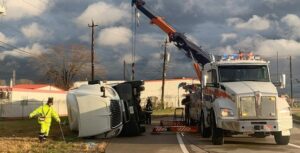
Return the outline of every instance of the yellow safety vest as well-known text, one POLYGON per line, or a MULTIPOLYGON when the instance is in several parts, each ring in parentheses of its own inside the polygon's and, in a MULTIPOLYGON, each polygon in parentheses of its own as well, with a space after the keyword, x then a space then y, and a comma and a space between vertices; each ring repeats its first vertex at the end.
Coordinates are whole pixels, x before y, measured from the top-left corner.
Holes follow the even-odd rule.
POLYGON ((60 119, 57 113, 53 108, 48 105, 44 105, 39 107, 38 108, 31 113, 30 113, 29 117, 31 118, 35 116, 38 116, 45 117, 44 121, 38 119, 38 122, 41 123, 51 123, 52 119, 52 117, 58 122, 60 122, 60 119))

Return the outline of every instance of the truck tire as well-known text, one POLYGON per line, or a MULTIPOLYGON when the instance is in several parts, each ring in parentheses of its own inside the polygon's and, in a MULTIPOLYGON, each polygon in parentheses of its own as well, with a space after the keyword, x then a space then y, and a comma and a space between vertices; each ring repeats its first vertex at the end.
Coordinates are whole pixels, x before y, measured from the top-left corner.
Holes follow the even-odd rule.
POLYGON ((196 121, 190 118, 189 123, 190 126, 192 126, 196 125, 196 121))
POLYGON ((287 145, 289 143, 290 137, 291 136, 282 136, 282 133, 281 132, 277 132, 275 133, 274 134, 274 138, 277 145, 287 145))
POLYGON ((215 145, 223 145, 224 143, 224 138, 223 129, 217 127, 216 125, 214 112, 212 110, 211 115, 211 122, 212 138, 212 144, 215 145))
POLYGON ((123 128, 121 132, 120 136, 135 136, 140 135, 141 131, 140 133, 140 128, 138 123, 135 121, 130 121, 122 126, 124 127, 123 128))
POLYGON ((211 128, 210 127, 206 128, 205 125, 205 123, 203 122, 205 122, 203 113, 201 114, 200 123, 200 133, 203 138, 209 138, 211 135, 211 128))

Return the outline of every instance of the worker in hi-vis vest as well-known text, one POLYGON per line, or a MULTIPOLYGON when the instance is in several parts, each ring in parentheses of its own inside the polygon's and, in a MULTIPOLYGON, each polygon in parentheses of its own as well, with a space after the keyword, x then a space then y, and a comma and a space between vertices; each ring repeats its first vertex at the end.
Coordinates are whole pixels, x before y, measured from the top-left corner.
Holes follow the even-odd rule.
POLYGON ((40 127, 39 140, 42 141, 40 142, 45 141, 49 134, 52 118, 52 117, 59 123, 60 123, 60 119, 56 111, 52 108, 53 102, 53 98, 51 97, 49 97, 46 105, 41 106, 39 107, 31 113, 30 112, 29 118, 33 118, 33 117, 37 116, 38 120, 39 125, 40 123, 40 127))

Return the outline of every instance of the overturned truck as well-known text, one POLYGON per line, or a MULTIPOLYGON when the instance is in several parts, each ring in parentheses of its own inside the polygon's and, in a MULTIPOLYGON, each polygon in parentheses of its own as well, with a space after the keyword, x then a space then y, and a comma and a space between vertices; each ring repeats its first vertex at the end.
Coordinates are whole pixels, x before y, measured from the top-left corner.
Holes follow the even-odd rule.
POLYGON ((141 108, 140 103, 140 93, 144 90, 143 81, 135 81, 109 85, 102 82, 97 81, 95 82, 91 82, 87 85, 83 85, 76 89, 71 90, 67 95, 67 103, 69 124, 71 131, 78 131, 78 136, 81 137, 100 136, 101 137, 111 137, 120 135, 127 136, 134 136, 139 134, 145 131, 145 127, 142 125, 144 122, 144 113, 141 108))

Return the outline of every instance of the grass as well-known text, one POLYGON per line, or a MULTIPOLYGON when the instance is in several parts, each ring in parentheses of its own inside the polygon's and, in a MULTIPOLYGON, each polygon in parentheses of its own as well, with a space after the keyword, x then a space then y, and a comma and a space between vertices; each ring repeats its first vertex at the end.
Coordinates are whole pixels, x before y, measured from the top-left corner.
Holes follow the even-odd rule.
MULTIPOLYGON (((27 152, 40 153, 54 153, 58 152, 65 153, 94 152, 104 152, 107 142, 102 139, 95 139, 91 140, 79 138, 78 139, 77 134, 70 131, 68 126, 62 126, 66 141, 65 143, 62 138, 59 126, 54 120, 52 124, 48 140, 46 142, 40 143, 37 137, 39 130, 39 125, 35 119, 31 119, 29 120, 0 120, 0 152, 14 152, 23 153, 27 152)), ((66 118, 61 119, 66 121, 66 118)))
POLYGON ((174 110, 176 109, 172 108, 162 109, 156 108, 158 109, 154 109, 152 115, 155 116, 169 116, 174 115, 174 110))
POLYGON ((297 120, 300 120, 300 112, 295 113, 293 114, 293 118, 297 120))

